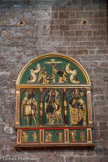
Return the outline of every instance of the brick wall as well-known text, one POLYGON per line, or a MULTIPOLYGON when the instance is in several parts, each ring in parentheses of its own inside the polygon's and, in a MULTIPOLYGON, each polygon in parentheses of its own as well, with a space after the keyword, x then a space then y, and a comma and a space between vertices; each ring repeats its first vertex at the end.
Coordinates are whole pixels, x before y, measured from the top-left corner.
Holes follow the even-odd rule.
POLYGON ((1 159, 0 162, 4 161, 25 161, 48 162, 108 162, 108 38, 107 40, 108 32, 107 4, 105 0, 36 0, 1 0, 0 3, 0 66, 1 69, 0 74, 0 83, 1 87, 0 96, 0 148, 1 159), (94 150, 56 150, 52 150, 32 151, 29 150, 17 152, 12 146, 16 144, 16 133, 14 129, 15 103, 15 82, 20 71, 26 63, 35 57, 45 53, 61 53, 72 57, 81 63, 87 71, 91 79, 92 85, 92 96, 93 118, 94 123, 93 136, 94 143, 96 143, 94 150))

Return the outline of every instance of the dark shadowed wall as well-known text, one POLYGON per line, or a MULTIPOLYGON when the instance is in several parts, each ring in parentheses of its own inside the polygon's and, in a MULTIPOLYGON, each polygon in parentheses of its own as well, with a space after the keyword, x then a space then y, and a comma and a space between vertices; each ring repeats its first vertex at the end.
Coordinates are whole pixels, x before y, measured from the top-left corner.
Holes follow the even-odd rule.
POLYGON ((0 98, 0 162, 7 161, 11 162, 14 161, 57 162, 108 162, 108 38, 108 25, 107 0, 36 0, 0 0, 0 69, 0 86, 1 84, 0 98), (34 150, 16 151, 13 147, 16 143, 16 133, 14 129, 15 105, 15 82, 20 71, 26 63, 35 57, 46 53, 61 53, 74 58, 82 64, 87 71, 91 79, 92 85, 92 96, 93 118, 94 125, 93 134, 93 140, 96 146, 93 150, 85 150, 81 151, 80 149, 76 150, 54 150, 48 149, 40 151, 34 150))

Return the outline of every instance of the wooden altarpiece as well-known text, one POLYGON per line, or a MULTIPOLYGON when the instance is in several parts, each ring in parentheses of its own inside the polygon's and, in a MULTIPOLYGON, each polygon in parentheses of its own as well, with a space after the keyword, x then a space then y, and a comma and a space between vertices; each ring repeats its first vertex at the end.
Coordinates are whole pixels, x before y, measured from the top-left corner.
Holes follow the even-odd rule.
POLYGON ((55 147, 68 147, 74 148, 74 146, 81 147, 91 147, 95 144, 92 143, 92 119, 91 96, 91 83, 88 75, 85 69, 75 60, 66 56, 59 54, 47 54, 38 57, 32 60, 27 64, 23 68, 18 76, 16 83, 16 105, 15 124, 15 128, 17 131, 17 144, 14 146, 17 148, 21 148, 21 147, 25 148, 32 147, 30 148, 55 147))

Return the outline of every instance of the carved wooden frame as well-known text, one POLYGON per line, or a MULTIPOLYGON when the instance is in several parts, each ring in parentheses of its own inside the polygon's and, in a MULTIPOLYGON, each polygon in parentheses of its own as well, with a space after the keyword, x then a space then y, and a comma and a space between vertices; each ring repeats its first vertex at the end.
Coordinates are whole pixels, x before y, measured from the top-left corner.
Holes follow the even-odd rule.
POLYGON ((43 55, 34 59, 27 64, 21 71, 17 79, 16 84, 16 104, 15 123, 15 128, 17 131, 17 145, 15 145, 15 148, 29 148, 27 147, 34 148, 53 147, 67 147, 67 146, 72 148, 75 147, 94 147, 94 145, 92 141, 92 131, 93 125, 92 120, 92 116, 91 97, 91 84, 90 79, 85 69, 75 60, 66 56, 59 54, 46 54, 48 55, 43 55), (31 64, 35 61, 36 61, 42 58, 46 58, 50 56, 55 57, 60 57, 65 59, 70 60, 73 62, 80 68, 84 75, 86 79, 87 83, 86 85, 72 85, 65 84, 63 85, 47 85, 47 88, 46 85, 37 84, 39 85, 29 84, 20 84, 20 81, 22 76, 25 71, 29 66, 31 64), (56 89, 54 88, 60 89, 63 93, 63 100, 64 113, 65 125, 63 126, 51 127, 43 126, 42 123, 43 104, 42 103, 43 98, 42 97, 42 92, 49 89, 56 89), (86 126, 77 126, 79 127, 72 126, 68 126, 66 122, 67 118, 67 111, 66 92, 70 89, 76 89, 74 88, 80 89, 84 89, 86 90, 87 102, 87 107, 88 121, 88 125, 86 126), (38 89, 39 93, 40 100, 39 109, 40 125, 35 127, 30 126, 24 127, 26 126, 20 126, 20 101, 21 89, 23 88, 27 89, 28 88, 38 89), (44 138, 44 131, 52 128, 53 129, 60 130, 58 129, 64 130, 64 142, 62 143, 45 143, 44 138), (39 130, 40 132, 40 142, 38 143, 25 143, 21 142, 21 132, 25 130, 39 130), (69 140, 69 129, 86 129, 87 131, 87 141, 85 142, 76 142, 70 143, 69 140))

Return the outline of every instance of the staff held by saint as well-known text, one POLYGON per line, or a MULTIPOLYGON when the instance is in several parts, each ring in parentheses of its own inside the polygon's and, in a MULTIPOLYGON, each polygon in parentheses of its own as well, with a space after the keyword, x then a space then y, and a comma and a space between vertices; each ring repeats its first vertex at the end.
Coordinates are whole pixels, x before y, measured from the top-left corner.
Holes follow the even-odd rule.
POLYGON ((28 126, 30 126, 30 117, 32 117, 35 124, 36 126, 37 124, 36 119, 35 115, 36 116, 38 112, 37 103, 34 97, 35 95, 35 91, 32 89, 27 89, 26 92, 26 98, 25 96, 22 102, 22 107, 23 117, 26 117, 27 125, 28 126))

